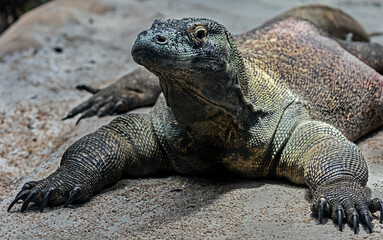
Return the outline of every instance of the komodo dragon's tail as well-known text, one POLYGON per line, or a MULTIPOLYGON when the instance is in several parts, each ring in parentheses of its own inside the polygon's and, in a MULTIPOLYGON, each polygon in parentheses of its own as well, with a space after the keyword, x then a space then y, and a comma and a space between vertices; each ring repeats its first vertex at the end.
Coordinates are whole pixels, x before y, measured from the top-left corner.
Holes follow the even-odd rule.
POLYGON ((383 32, 371 32, 373 33, 369 33, 368 36, 371 37, 382 36, 383 34, 383 32))

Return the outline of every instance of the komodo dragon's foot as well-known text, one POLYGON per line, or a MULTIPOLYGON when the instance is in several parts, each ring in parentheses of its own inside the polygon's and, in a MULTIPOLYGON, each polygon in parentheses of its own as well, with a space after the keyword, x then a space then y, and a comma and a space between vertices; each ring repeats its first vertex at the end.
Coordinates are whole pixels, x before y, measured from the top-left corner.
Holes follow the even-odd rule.
POLYGON ((79 85, 76 89, 83 90, 95 94, 84 102, 80 104, 69 112, 67 116, 63 120, 71 118, 79 114, 81 114, 80 118, 77 120, 76 125, 83 119, 97 115, 99 117, 104 117, 102 116, 117 114, 126 112, 139 106, 141 99, 145 97, 143 93, 138 90, 130 89, 116 88, 113 86, 102 89, 98 89, 85 85, 79 85))
POLYGON ((160 88, 157 77, 141 67, 132 72, 122 77, 115 82, 104 88, 100 89, 95 88, 85 85, 81 85, 77 86, 77 89, 84 90, 93 94, 93 96, 70 111, 66 117, 63 120, 74 117, 79 114, 81 114, 76 124, 78 124, 82 119, 97 115, 99 118, 107 115, 120 114, 139 107, 149 106, 154 105, 161 91, 160 88))
POLYGON ((41 213, 47 205, 60 205, 64 204, 64 207, 66 207, 75 201, 78 202, 83 202, 89 200, 92 195, 94 187, 85 181, 80 181, 81 178, 76 178, 73 173, 65 170, 55 172, 46 178, 38 181, 32 181, 25 183, 21 190, 9 206, 7 211, 9 212, 15 204, 21 200, 24 200, 20 211, 25 212, 32 201, 34 203, 39 206, 41 213))
POLYGON ((353 228, 355 234, 357 233, 359 228, 359 220, 361 220, 367 227, 370 233, 372 232, 372 213, 380 210, 380 223, 383 223, 383 201, 377 198, 368 201, 368 198, 365 189, 357 183, 349 181, 340 181, 330 184, 323 184, 313 191, 314 192, 311 207, 313 213, 317 215, 320 223, 322 223, 325 215, 329 216, 338 223, 339 230, 342 231, 343 225, 343 221, 346 217, 348 222, 353 228))

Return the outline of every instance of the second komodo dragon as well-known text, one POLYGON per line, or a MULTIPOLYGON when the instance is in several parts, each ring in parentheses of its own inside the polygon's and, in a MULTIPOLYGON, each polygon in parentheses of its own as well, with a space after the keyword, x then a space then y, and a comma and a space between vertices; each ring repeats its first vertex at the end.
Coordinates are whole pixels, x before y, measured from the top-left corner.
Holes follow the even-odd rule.
MULTIPOLYGON (((90 134, 83 137, 67 149, 56 172, 42 180, 27 182, 7 210, 22 199, 21 213, 26 210, 30 202, 40 205, 41 212, 48 205, 66 205, 89 200, 94 193, 116 182, 123 177, 145 177, 161 172, 175 172, 183 174, 206 174, 212 171, 225 172, 245 178, 282 177, 298 184, 307 184, 312 194, 312 209, 321 222, 326 214, 338 222, 340 231, 346 218, 357 234, 360 220, 372 231, 372 212, 380 211, 380 223, 383 218, 383 202, 378 198, 368 199, 365 189, 368 178, 367 164, 357 146, 351 142, 383 125, 383 87, 382 64, 383 49, 380 45, 367 42, 344 41, 325 31, 331 29, 336 33, 359 26, 354 20, 339 10, 314 5, 310 10, 325 12, 320 17, 311 21, 288 15, 277 18, 256 29, 234 37, 223 25, 212 20, 203 18, 186 18, 179 20, 156 20, 150 29, 139 34, 132 50, 133 59, 155 75, 150 74, 142 68, 134 72, 112 86, 100 91, 85 87, 96 94, 93 99, 84 103, 71 112, 69 118, 83 111, 80 119, 98 113, 103 115, 153 103, 161 91, 154 76, 158 78, 162 92, 150 114, 126 114, 118 117, 107 125, 90 134)), ((357 30, 350 34, 356 36, 363 30, 357 30)))

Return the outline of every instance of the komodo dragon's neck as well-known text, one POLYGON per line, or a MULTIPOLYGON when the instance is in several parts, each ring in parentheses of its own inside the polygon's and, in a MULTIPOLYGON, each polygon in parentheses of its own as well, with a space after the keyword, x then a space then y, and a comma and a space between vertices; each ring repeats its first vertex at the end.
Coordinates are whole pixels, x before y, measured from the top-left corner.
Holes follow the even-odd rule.
MULTIPOLYGON (((215 138, 221 142, 227 142, 233 133, 243 128, 243 120, 249 113, 250 109, 248 105, 244 100, 243 93, 238 84, 238 74, 216 73, 214 75, 206 74, 197 76, 193 79, 189 78, 186 81, 179 76, 160 76, 160 82, 167 104, 171 109, 178 122, 193 135, 195 139, 210 141, 211 138, 215 138), (210 82, 210 87, 203 84, 210 82), (225 87, 218 86, 225 82, 225 87)), ((243 68, 237 72, 245 72, 243 68)), ((245 76, 243 73, 241 77, 245 76)))

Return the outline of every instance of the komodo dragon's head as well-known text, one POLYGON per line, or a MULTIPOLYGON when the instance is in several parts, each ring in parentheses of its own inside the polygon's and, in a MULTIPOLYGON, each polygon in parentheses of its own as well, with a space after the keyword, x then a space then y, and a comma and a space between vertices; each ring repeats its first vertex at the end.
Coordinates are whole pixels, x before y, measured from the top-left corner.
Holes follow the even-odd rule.
POLYGON ((180 20, 172 19, 164 21, 160 20, 155 20, 151 28, 139 34, 132 49, 132 55, 135 61, 158 76, 167 104, 171 108, 177 119, 181 124, 186 123, 201 122, 230 117, 235 119, 241 113, 240 98, 241 91, 238 86, 238 78, 240 70, 243 65, 240 54, 239 54, 233 37, 224 26, 212 20, 203 18, 185 18, 180 20))

